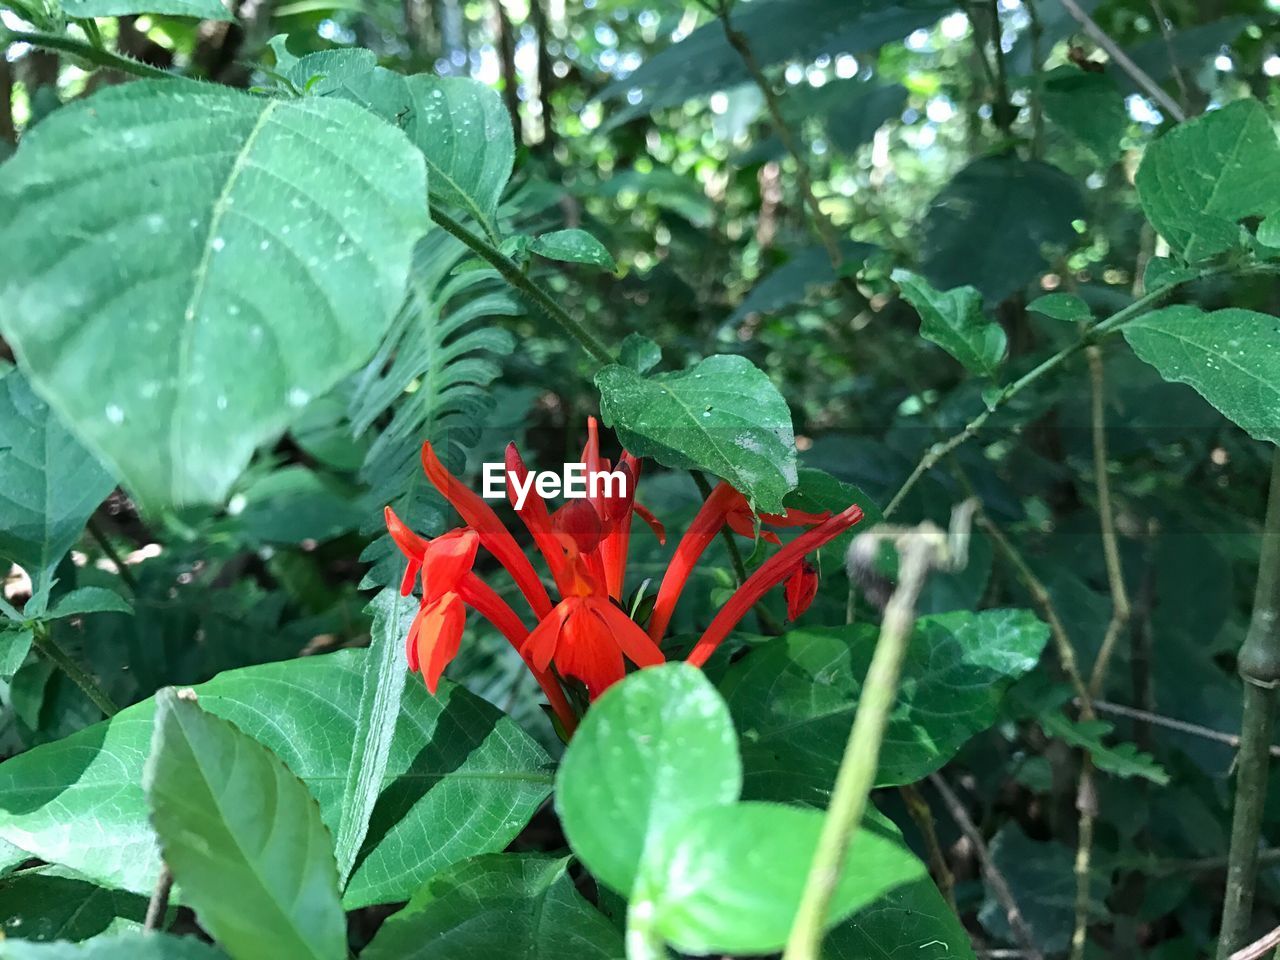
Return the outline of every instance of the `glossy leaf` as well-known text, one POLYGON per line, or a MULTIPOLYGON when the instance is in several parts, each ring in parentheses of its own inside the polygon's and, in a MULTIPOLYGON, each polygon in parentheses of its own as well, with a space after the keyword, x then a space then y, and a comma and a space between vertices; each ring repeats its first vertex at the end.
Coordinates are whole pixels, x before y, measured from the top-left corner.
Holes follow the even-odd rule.
POLYGON ((622 938, 616 929, 578 893, 567 872, 569 859, 522 853, 488 855, 465 860, 449 867, 432 877, 402 910, 388 918, 361 956, 366 960, 494 960, 499 957, 526 960, 619 960, 623 954, 622 938))
POLYGON ((157 694, 152 747, 143 773, 143 783, 163 858, 202 926, 236 958, 285 956, 321 960, 343 960, 346 955, 346 921, 341 905, 331 836, 322 821, 319 806, 306 787, 276 755, 230 723, 206 712, 191 697, 168 687, 157 694))
MULTIPOLYGON (((629 928, 640 924, 680 950, 698 954, 715 953, 756 954, 779 950, 789 933, 822 826, 824 812, 783 805, 757 802, 707 808, 688 814, 670 828, 658 852, 646 860, 629 904, 629 928)), ((923 864, 907 849, 896 829, 872 813, 855 834, 829 904, 829 923, 834 923, 901 886, 927 876, 923 864)))
POLYGON ((1280 318, 1234 307, 1207 313, 1191 305, 1174 305, 1138 317, 1122 327, 1126 339, 1139 357, 1154 366, 1165 380, 1189 384, 1221 412, 1256 438, 1280 444, 1280 318))
POLYGON ((1202 260, 1240 244, 1241 232, 1237 222, 1248 216, 1265 215, 1280 211, 1280 144, 1266 109, 1255 100, 1241 100, 1180 125, 1149 146, 1134 181, 1139 197, 1150 222, 1180 256, 1189 261, 1202 260))
POLYGON ((146 934, 110 935, 98 937, 82 944, 64 941, 41 943, 13 940, 0 941, 0 960, 225 960, 226 954, 192 936, 173 936, 156 932, 146 934))
POLYGON ((1074 294, 1052 293, 1038 297, 1027 305, 1028 310, 1051 318, 1068 322, 1089 322, 1092 318, 1092 312, 1085 302, 1074 294))
MULTIPOLYGON (((796 629, 758 648, 732 666, 721 686, 742 736, 745 796, 825 806, 847 738, 864 678, 874 650, 877 631, 866 624, 847 627, 796 629)), ((900 692, 882 745, 877 787, 912 783, 944 765, 969 738, 994 723, 1004 690, 1015 679, 1033 669, 1048 638, 1048 628, 1026 610, 989 610, 978 613, 959 611, 918 619, 904 662, 900 692)))
MULTIPOLYGON (((0 881, 0 928, 6 938, 40 941, 84 941, 99 934, 114 933, 141 928, 147 910, 147 899, 138 895, 101 887, 56 866, 46 866, 22 871, 0 881)), ((0 957, 6 956, 0 947, 0 957)))
POLYGON ((936 290, 924 279, 908 271, 899 269, 893 272, 893 280, 898 283, 904 298, 915 307, 921 318, 921 336, 939 345, 973 372, 983 376, 993 376, 1004 357, 1007 346, 1006 334, 1000 324, 985 317, 982 308, 982 295, 972 287, 961 287, 945 291, 936 290))
MULTIPOLYGON (((471 855, 503 849, 549 794, 548 757, 530 739, 492 707, 445 680, 434 698, 418 683, 407 683, 381 795, 344 901, 349 908, 407 898, 421 882, 445 865, 471 855)), ((150 740, 155 704, 149 699, 67 738, 34 748, 0 765, 0 835, 43 859, 62 863, 91 879, 149 896, 158 870, 156 843, 139 783, 150 740)), ((325 825, 334 830, 350 761, 366 651, 343 652, 229 671, 195 688, 203 708, 230 721, 273 751, 306 783, 319 802, 325 825)))
POLYGON ((789 408, 767 376, 741 356, 715 355, 679 372, 643 376, 626 366, 610 365, 596 375, 605 425, 615 429, 623 446, 637 456, 650 457, 671 468, 708 470, 745 494, 759 512, 781 512, 783 496, 797 484, 794 442, 789 408))
POLYGON ((638 671, 607 691, 591 708, 567 748, 557 777, 556 808, 571 847, 596 877, 625 896, 631 889, 646 851, 651 851, 663 833, 700 809, 734 802, 741 788, 741 769, 732 722, 723 700, 699 670, 680 663, 638 671))
POLYGON ((529 251, 545 258, 560 261, 589 264, 611 271, 616 270, 617 266, 613 257, 600 241, 586 231, 579 229, 567 229, 544 234, 534 238, 528 245, 529 251))
POLYGON ((926 957, 939 960, 976 960, 970 936, 931 878, 927 876, 892 889, 831 930, 823 944, 823 960, 919 960, 926 957))
POLYGON ((131 492, 148 508, 221 500, 259 444, 277 435, 304 405, 368 359, 401 303, 413 245, 426 229, 426 179, 420 153, 393 127, 335 98, 271 99, 204 83, 145 81, 110 87, 62 108, 33 130, 0 173, 0 248, 28 250, 27 257, 0 260, 0 296, 7 304, 2 329, 37 388, 89 446, 118 468, 131 492))
POLYGON ((0 377, 0 558, 15 562, 28 571, 34 581, 45 577, 78 539, 90 515, 115 485, 110 475, 67 430, 55 414, 32 391, 24 376, 15 369, 0 377))

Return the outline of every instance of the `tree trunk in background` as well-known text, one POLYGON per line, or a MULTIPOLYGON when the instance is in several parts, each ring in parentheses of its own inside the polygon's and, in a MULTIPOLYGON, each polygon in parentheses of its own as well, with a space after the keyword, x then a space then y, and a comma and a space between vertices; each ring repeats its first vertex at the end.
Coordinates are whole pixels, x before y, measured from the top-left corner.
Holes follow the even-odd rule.
POLYGON ((8 61, 0 56, 0 140, 10 144, 16 144, 16 131, 13 118, 12 105, 12 92, 13 78, 12 69, 8 61))
POLYGON ((515 132, 517 142, 523 142, 523 134, 519 108, 518 77, 515 62, 515 43, 511 21, 505 10, 502 0, 493 0, 494 15, 501 73, 503 80, 503 95, 515 132))
POLYGON ((551 98, 554 82, 551 59, 548 52, 549 26, 543 4, 545 0, 529 0, 530 18, 535 30, 537 39, 537 82, 543 132, 542 149, 549 153, 554 150, 556 142, 553 123, 554 119, 551 98))

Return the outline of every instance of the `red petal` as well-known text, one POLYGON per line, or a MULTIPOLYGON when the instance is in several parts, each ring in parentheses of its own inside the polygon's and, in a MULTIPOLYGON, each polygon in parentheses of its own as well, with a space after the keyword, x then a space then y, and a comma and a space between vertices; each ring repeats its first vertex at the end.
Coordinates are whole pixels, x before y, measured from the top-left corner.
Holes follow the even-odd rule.
MULTIPOLYGON (((565 583, 565 563, 563 549, 552 529, 551 519, 545 503, 530 483, 522 509, 516 511, 530 533, 543 556, 562 595, 566 594, 565 583)), ((522 487, 528 476, 528 470, 514 444, 508 444, 505 457, 508 474, 514 474, 522 487)), ((517 497, 514 484, 507 482, 509 499, 514 509, 517 497)))
POLYGON ((657 537, 660 545, 665 545, 666 541, 666 533, 664 525, 645 507, 638 502, 634 504, 634 512, 642 518, 651 528, 657 537))
POLYGON ((390 506, 385 506, 384 511, 384 517, 389 534, 403 554, 411 561, 420 560, 428 542, 414 533, 399 519, 390 506))
POLYGON ((457 655, 465 622, 465 608, 458 594, 449 593, 425 609, 419 633, 419 644, 428 646, 426 661, 422 666, 424 678, 428 689, 432 694, 436 693, 440 676, 447 665, 457 655))
POLYGON ((808 609, 816 595, 819 583, 816 569, 807 561, 802 561, 787 579, 784 589, 787 606, 788 619, 794 621, 808 609))
POLYGON ((598 599, 590 599, 585 602, 590 605, 590 609, 597 615, 611 635, 613 640, 629 660, 641 667, 655 666, 665 662, 665 658, 661 651, 645 631, 621 610, 610 602, 598 599))
POLYGON ((454 530, 429 542, 424 556, 423 569, 424 600, 430 602, 439 599, 443 594, 456 591, 461 580, 472 568, 480 542, 477 534, 471 530, 454 530))
POLYGON ((605 689, 625 676, 625 666, 621 652, 604 621, 587 604, 591 601, 580 601, 566 620, 556 658, 556 664, 561 673, 579 679, 587 688, 589 698, 595 700, 605 689))
POLYGON ((697 561, 724 524, 726 513, 741 495, 726 483, 721 482, 710 494, 690 525, 677 547, 659 588, 648 627, 649 637, 659 643, 669 623, 680 595, 697 561))
POLYGON ((523 646, 522 651, 539 671, 546 671, 560 648, 562 631, 566 621, 581 599, 574 596, 560 602, 549 615, 543 618, 529 634, 523 646))

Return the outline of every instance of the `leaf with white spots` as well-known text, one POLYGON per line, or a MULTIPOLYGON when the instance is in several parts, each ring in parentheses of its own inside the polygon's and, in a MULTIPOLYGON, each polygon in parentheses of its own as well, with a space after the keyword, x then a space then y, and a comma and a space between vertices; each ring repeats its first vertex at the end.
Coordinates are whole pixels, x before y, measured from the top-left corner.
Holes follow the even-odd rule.
POLYGON ((403 299, 413 245, 427 228, 425 168, 420 154, 399 130, 351 104, 328 98, 271 99, 200 83, 146 81, 110 87, 55 112, 30 132, 0 174, 0 249, 24 251, 23 256, 0 258, 0 327, 39 394, 61 415, 84 443, 117 468, 129 490, 148 508, 221 501, 258 446, 278 435, 307 402, 359 367, 371 355, 403 299))

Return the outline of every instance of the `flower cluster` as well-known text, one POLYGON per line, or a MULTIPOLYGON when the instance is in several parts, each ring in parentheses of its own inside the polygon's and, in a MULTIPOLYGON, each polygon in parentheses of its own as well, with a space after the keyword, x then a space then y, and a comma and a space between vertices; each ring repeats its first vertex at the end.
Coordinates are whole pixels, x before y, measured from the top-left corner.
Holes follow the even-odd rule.
MULTIPOLYGON (((571 500, 553 513, 538 494, 530 489, 519 515, 547 566, 560 599, 555 604, 529 558, 490 506, 450 473, 427 442, 421 451, 425 475, 456 510, 465 525, 430 540, 414 534, 386 507, 388 532, 409 562, 400 589, 406 597, 421 579, 421 603, 406 640, 410 670, 420 671, 433 694, 442 672, 458 651, 468 606, 491 622, 520 653, 568 733, 577 723, 560 678, 579 680, 592 700, 625 675, 627 660, 641 668, 665 662, 661 644, 678 601, 699 558, 725 526, 741 536, 755 538, 758 522, 745 497, 725 482, 714 488, 678 545, 657 592, 647 624, 639 623, 621 606, 633 516, 639 515, 665 544, 664 527, 634 497, 642 462, 624 450, 615 469, 627 478, 618 491, 571 500), (538 620, 532 631, 502 598, 472 571, 479 548, 484 547, 509 573, 538 620)), ((716 614, 686 659, 701 667, 744 616, 772 587, 784 582, 788 616, 794 620, 809 606, 817 591, 817 573, 805 557, 863 518, 856 503, 836 515, 788 510, 782 515, 760 514, 759 536, 773 545, 781 542, 769 527, 808 527, 761 564, 716 614)), ((588 440, 581 459, 588 476, 615 468, 600 455, 597 421, 588 418, 588 440)), ((526 488, 527 469, 513 443, 506 450, 507 492, 514 505, 517 484, 526 488)))

